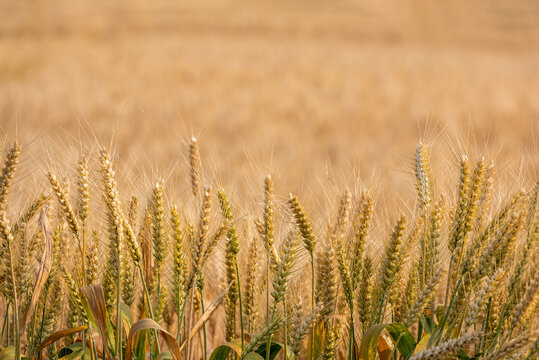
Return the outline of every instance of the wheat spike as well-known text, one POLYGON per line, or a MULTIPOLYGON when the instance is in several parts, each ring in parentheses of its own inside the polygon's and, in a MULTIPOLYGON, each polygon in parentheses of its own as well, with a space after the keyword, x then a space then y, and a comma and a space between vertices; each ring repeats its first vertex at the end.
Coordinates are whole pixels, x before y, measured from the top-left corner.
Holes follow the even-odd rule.
POLYGON ((274 244, 275 239, 274 228, 274 201, 275 203, 274 194, 274 184, 270 174, 264 178, 264 212, 263 216, 264 236, 264 244, 268 252, 270 252, 274 244))
MULTIPOLYGON (((0 256, 7 259, 5 266, 7 275, 6 283, 10 283, 8 287, 10 294, 9 298, 13 301, 13 311, 14 319, 18 319, 19 308, 19 297, 15 275, 14 252, 14 238, 11 229, 10 221, 8 217, 6 208, 8 192, 15 170, 17 166, 20 153, 20 149, 16 141, 13 146, 8 151, 0 179, 0 238, 2 241, 0 256)), ((19 322, 14 320, 14 332, 15 358, 18 359, 20 355, 20 346, 21 342, 20 335, 19 322)))
POLYGON ((463 155, 460 162, 460 176, 458 198, 458 204, 455 212, 452 231, 448 246, 452 252, 458 246, 464 237, 465 233, 465 219, 467 207, 469 200, 469 188, 470 184, 469 173, 469 161, 467 157, 463 155))
POLYGON ((247 276, 245 282, 244 302, 245 314, 247 318, 248 329, 251 331, 254 322, 257 315, 257 296, 260 286, 257 286, 258 275, 260 271, 260 267, 257 261, 259 250, 258 252, 257 241, 253 239, 249 247, 249 252, 247 260, 246 271, 247 276))
POLYGON ((88 161, 86 157, 82 155, 79 161, 77 169, 77 187, 78 203, 77 205, 79 218, 84 224, 89 215, 90 190, 89 189, 89 178, 88 161))
POLYGON ((171 210, 171 220, 174 243, 174 256, 173 260, 174 264, 173 273, 173 294, 174 302, 179 317, 185 305, 185 299, 187 296, 186 282, 187 270, 187 259, 184 252, 184 243, 185 241, 184 234, 181 228, 181 222, 179 213, 176 206, 173 206, 171 210))
POLYGON ((430 163, 428 153, 424 144, 420 142, 416 149, 416 164, 415 168, 416 178, 416 187, 421 210, 424 214, 431 202, 432 190, 431 176, 430 167, 430 163))
POLYGON ((78 238, 79 236, 79 226, 74 213, 73 209, 70 204, 67 197, 67 193, 64 187, 60 184, 55 175, 50 172, 47 174, 53 193, 55 194, 58 201, 64 213, 67 220, 68 224, 74 235, 78 238))
POLYGON ((416 299, 404 318, 404 323, 408 328, 416 321, 422 312, 427 303, 435 296, 436 289, 440 281, 442 274, 441 268, 437 268, 433 273, 432 277, 418 295, 416 299))
MULTIPOLYGON (((154 274, 154 281, 157 281, 159 287, 161 284, 161 278, 162 266, 166 259, 167 246, 166 221, 164 206, 163 180, 157 181, 152 190, 151 198, 149 206, 151 215, 151 233, 153 248, 153 252, 154 266, 153 270, 154 274)), ((160 288, 156 288, 159 294, 160 288)))
POLYGON ((331 325, 327 331, 323 349, 321 357, 322 360, 332 360, 336 358, 336 352, 338 344, 339 334, 338 335, 339 330, 336 325, 331 325))
POLYGON ((353 284, 353 288, 357 288, 360 277, 362 261, 364 254, 367 235, 372 220, 373 210, 373 199, 365 190, 361 196, 360 204, 353 222, 354 234, 354 241, 351 259, 352 259, 351 265, 351 269, 353 284))
POLYGON ((88 285, 94 285, 98 278, 98 265, 99 267, 98 251, 99 237, 97 231, 92 231, 92 237, 93 241, 89 248, 89 250, 86 256, 86 260, 87 264, 86 269, 86 281, 88 285))
POLYGON ((478 343, 480 339, 481 333, 477 332, 471 334, 462 336, 462 337, 444 342, 433 348, 424 350, 411 357, 410 356, 410 360, 435 360, 443 358, 471 345, 478 343))
POLYGON ((318 263, 317 265, 317 269, 315 298, 317 307, 320 308, 320 318, 324 319, 334 312, 337 294, 337 282, 334 263, 335 254, 333 248, 329 245, 317 258, 318 263))
POLYGON ((273 289, 272 294, 275 305, 283 300, 287 289, 291 270, 297 255, 297 245, 298 237, 296 232, 290 231, 287 236, 286 240, 281 253, 280 260, 276 267, 275 275, 273 278, 273 289))
POLYGON ((393 281, 400 266, 397 262, 403 240, 403 236, 406 224, 406 216, 401 215, 394 228, 389 241, 386 246, 385 255, 381 267, 379 278, 380 284, 377 290, 376 297, 374 302, 379 308, 379 315, 380 321, 383 314, 384 305, 387 301, 387 298, 390 292, 390 288, 393 284, 393 281))
POLYGON ((493 353, 489 354, 489 360, 496 360, 507 359, 508 356, 530 344, 539 333, 536 330, 535 334, 531 334, 525 333, 511 340, 497 349, 493 353))
POLYGON ((201 266, 197 261, 202 258, 205 247, 206 246, 209 227, 209 217, 211 209, 212 204, 211 199, 211 189, 208 185, 204 190, 201 212, 200 211, 199 225, 197 231, 197 235, 195 243, 195 256, 193 260, 194 265, 198 270, 201 266))
POLYGON ((301 351, 301 345, 302 341, 307 335, 310 331, 312 327, 313 323, 315 323, 318 315, 318 308, 315 308, 309 315, 302 319, 302 315, 301 304, 295 306, 294 311, 296 315, 296 320, 293 324, 291 328, 290 339, 291 348, 291 352, 296 355, 296 358, 298 358, 301 351))
POLYGON ((11 185, 14 174, 17 167, 21 149, 16 141, 9 149, 6 155, 5 161, 0 176, 0 211, 4 211, 6 206, 8 192, 11 185))
POLYGON ((30 204, 20 216, 16 222, 12 226, 11 230, 14 235, 18 232, 20 227, 21 227, 30 221, 47 202, 50 196, 47 194, 40 194, 37 198, 33 200, 30 204))
POLYGON ((337 216, 334 222, 333 226, 331 226, 330 233, 328 237, 332 243, 338 242, 342 241, 343 233, 347 227, 349 215, 351 207, 351 194, 349 190, 346 190, 344 194, 342 195, 340 200, 339 205, 337 216))
POLYGON ((312 223, 309 217, 304 209, 300 203, 297 197, 290 194, 289 197, 289 203, 295 218, 296 223, 304 241, 304 245, 308 252, 312 255, 315 249, 316 243, 316 239, 314 235, 312 223))
POLYGON ((365 329, 367 327, 370 316, 371 303, 373 283, 372 284, 373 263, 371 258, 367 255, 366 255, 363 262, 364 265, 361 272, 361 276, 358 289, 357 299, 358 313, 359 319, 362 323, 365 329))
POLYGON ((236 305, 238 298, 238 280, 236 271, 237 265, 237 255, 239 251, 239 243, 237 230, 232 211, 231 205, 224 190, 220 189, 218 192, 218 197, 223 217, 231 224, 228 230, 226 237, 225 267, 227 282, 230 286, 227 294, 226 319, 226 336, 228 342, 235 338, 236 318, 236 305))
POLYGON ((344 249, 340 241, 338 241, 336 247, 337 245, 336 256, 337 262, 337 266, 339 273, 345 296, 346 301, 349 307, 350 311, 353 311, 354 298, 353 294, 354 292, 351 273, 350 272, 348 262, 345 256, 344 249))
POLYGON ((201 164, 199 151, 197 139, 194 137, 192 137, 189 149, 190 175, 191 173, 191 187, 193 195, 196 197, 198 196, 199 192, 201 173, 201 164))
POLYGON ((539 291, 539 272, 536 272, 534 277, 531 282, 528 286, 523 296, 520 301, 515 307, 510 316, 511 325, 512 329, 520 324, 523 316, 526 312, 529 307, 538 299, 539 291))

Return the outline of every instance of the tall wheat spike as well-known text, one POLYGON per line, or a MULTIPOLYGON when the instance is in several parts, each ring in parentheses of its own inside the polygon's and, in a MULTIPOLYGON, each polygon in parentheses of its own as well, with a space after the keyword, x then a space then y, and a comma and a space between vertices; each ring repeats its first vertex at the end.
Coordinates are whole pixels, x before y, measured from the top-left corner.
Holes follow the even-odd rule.
POLYGON ((2 257, 7 256, 7 274, 10 281, 10 291, 13 302, 13 309, 14 319, 18 319, 14 322, 15 360, 20 360, 20 348, 21 342, 19 324, 18 320, 19 298, 15 275, 14 253, 13 249, 14 245, 14 238, 11 229, 11 225, 7 213, 7 201, 8 191, 13 179, 14 173, 17 167, 20 154, 20 147, 16 141, 12 147, 8 150, 0 178, 0 238, 3 242, 2 247, 2 257))
POLYGON ((187 296, 187 258, 185 255, 185 235, 181 227, 180 215, 176 206, 173 206, 171 210, 171 216, 172 230, 174 242, 174 253, 173 284, 173 298, 178 318, 178 333, 177 337, 179 342, 181 341, 181 332, 187 296))
POLYGON ((387 303, 387 297, 390 291, 390 287, 392 286, 399 264, 397 263, 398 255, 401 250, 406 223, 406 217, 402 214, 397 222, 391 235, 388 243, 386 246, 385 255, 382 264, 379 276, 380 284, 377 291, 374 303, 379 308, 378 313, 378 322, 381 321, 384 313, 385 304, 387 303))
POLYGON ((427 150, 424 144, 421 141, 416 149, 416 187, 420 204, 420 208, 422 212, 426 212, 429 205, 430 205, 432 196, 432 183, 431 178, 430 163, 427 150))
MULTIPOLYGON (((218 191, 218 197, 223 217, 231 224, 226 236, 227 242, 226 244, 225 267, 227 282, 230 286, 228 290, 227 299, 228 300, 226 310, 226 337, 227 341, 230 341, 236 337, 236 307, 240 290, 238 282, 239 278, 237 263, 237 256, 239 252, 239 241, 237 229, 231 207, 230 203, 223 189, 218 191)), ((242 309, 240 309, 240 316, 242 316, 242 309)))
POLYGON ((152 190, 150 202, 149 206, 151 215, 151 233, 153 248, 153 277, 154 283, 151 287, 156 290, 156 302, 162 296, 160 295, 162 282, 162 267, 166 259, 167 246, 166 219, 164 205, 163 180, 159 180, 155 184, 152 190))
POLYGON ((199 193, 201 172, 201 164, 199 151, 197 139, 194 137, 192 137, 189 149, 189 158, 191 178, 191 187, 193 195, 197 197, 199 193))

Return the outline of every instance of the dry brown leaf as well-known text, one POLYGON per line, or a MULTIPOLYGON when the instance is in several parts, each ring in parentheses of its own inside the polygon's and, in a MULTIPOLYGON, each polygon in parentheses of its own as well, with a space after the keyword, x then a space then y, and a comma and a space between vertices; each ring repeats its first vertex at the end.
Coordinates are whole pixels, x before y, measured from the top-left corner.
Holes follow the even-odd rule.
POLYGON ((103 290, 101 285, 93 285, 79 289, 86 299, 91 312, 96 322, 96 324, 101 334, 101 337, 108 355, 110 356, 108 348, 107 327, 107 314, 103 290))

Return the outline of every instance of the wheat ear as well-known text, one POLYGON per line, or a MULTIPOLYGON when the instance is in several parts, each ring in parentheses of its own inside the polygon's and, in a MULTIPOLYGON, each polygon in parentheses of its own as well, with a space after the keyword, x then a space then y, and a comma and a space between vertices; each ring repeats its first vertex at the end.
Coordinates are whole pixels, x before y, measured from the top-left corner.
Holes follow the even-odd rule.
POLYGON ((462 337, 444 342, 433 348, 421 351, 417 354, 410 357, 410 360, 434 360, 443 358, 460 350, 474 344, 478 343, 481 337, 481 332, 476 332, 471 334, 462 336, 462 337))

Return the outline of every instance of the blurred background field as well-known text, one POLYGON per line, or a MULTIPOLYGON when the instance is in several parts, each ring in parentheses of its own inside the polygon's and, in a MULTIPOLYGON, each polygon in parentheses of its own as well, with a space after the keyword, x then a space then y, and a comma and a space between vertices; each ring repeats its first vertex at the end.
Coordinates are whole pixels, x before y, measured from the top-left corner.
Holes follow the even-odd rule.
POLYGON ((263 175, 270 173, 276 178, 277 193, 300 192, 308 207, 325 206, 322 194, 332 195, 346 186, 371 187, 384 205, 413 199, 412 154, 419 140, 432 145, 434 171, 441 183, 456 181, 456 163, 460 153, 482 154, 496 161, 500 182, 511 182, 517 176, 528 185, 537 178, 539 164, 539 2, 531 0, 430 1, 426 0, 367 1, 353 0, 250 1, 238 0, 178 1, 4 1, 0 1, 0 138, 7 144, 17 137, 24 149, 20 187, 29 180, 46 188, 44 173, 50 168, 68 175, 81 151, 94 151, 99 144, 114 148, 123 180, 140 190, 159 176, 166 177, 171 191, 180 197, 189 194, 185 155, 191 135, 199 138, 207 181, 230 185, 240 199, 259 201, 263 175))

